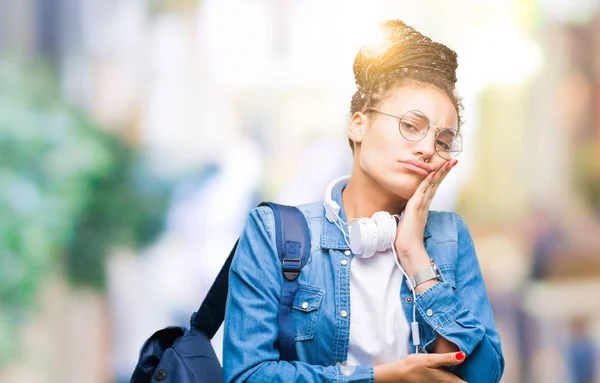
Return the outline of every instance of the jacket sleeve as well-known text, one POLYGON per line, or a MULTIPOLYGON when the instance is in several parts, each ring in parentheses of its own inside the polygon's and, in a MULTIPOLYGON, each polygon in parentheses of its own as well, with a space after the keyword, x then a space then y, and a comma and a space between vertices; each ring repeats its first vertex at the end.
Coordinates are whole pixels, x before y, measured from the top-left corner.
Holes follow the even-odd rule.
POLYGON ((224 331, 223 356, 224 382, 373 382, 373 366, 359 366, 350 374, 345 374, 341 366, 326 366, 312 365, 298 361, 290 362, 280 361, 280 354, 277 347, 279 334, 278 321, 279 302, 283 280, 280 262, 275 248, 273 213, 269 208, 262 207, 252 210, 249 216, 230 269, 224 331))
POLYGON ((504 360, 491 306, 489 301, 471 236, 465 223, 458 215, 454 214, 457 232, 458 252, 456 263, 456 286, 452 286, 448 281, 441 281, 417 296, 416 303, 420 325, 430 336, 426 338, 425 350, 431 352, 434 341, 438 334, 456 345, 468 355, 464 363, 450 370, 462 379, 471 383, 486 382, 499 382, 504 370, 504 360))

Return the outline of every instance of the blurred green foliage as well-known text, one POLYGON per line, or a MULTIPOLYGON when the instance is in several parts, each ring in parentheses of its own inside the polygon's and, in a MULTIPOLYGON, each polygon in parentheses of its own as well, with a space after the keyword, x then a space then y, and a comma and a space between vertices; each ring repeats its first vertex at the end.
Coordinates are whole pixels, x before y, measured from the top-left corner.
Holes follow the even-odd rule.
POLYGON ((577 149, 574 160, 573 173, 574 181, 576 186, 582 194, 586 203, 588 203, 596 214, 600 217, 600 165, 598 151, 598 144, 594 137, 586 137, 577 141, 577 149))
POLYGON ((161 230, 169 192, 168 184, 153 177, 140 154, 117 137, 101 129, 82 111, 66 104, 60 94, 56 76, 47 68, 0 60, 0 339, 0 366, 16 353, 18 328, 32 308, 43 280, 53 273, 67 276, 72 284, 102 290, 105 283, 105 261, 110 249, 119 246, 139 247, 149 243, 161 230))

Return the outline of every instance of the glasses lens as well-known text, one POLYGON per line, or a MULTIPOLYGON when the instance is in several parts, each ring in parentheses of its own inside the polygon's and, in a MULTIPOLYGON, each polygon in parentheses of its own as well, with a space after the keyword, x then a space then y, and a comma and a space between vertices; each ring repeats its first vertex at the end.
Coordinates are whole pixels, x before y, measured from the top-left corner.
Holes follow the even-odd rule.
POLYGON ((436 140, 436 150, 439 155, 443 158, 448 160, 452 159, 456 157, 461 153, 462 149, 462 138, 459 132, 454 129, 446 128, 438 133, 436 140))
POLYGON ((417 141, 423 138, 427 132, 429 124, 429 121, 425 115, 420 112, 416 111, 410 111, 405 113, 401 119, 399 124, 400 128, 400 132, 404 138, 410 141, 417 141))

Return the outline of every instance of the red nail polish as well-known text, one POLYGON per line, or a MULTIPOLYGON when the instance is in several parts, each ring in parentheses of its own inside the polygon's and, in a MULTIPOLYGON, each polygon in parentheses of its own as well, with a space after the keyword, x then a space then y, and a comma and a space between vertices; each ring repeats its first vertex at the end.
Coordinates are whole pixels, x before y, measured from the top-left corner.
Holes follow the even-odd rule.
POLYGON ((451 164, 451 162, 447 162, 444 166, 445 168, 449 168, 451 164))
POLYGON ((436 172, 435 170, 432 174, 432 178, 434 178, 436 174, 436 172))
POLYGON ((458 361, 462 361, 465 357, 466 356, 464 352, 457 352, 455 356, 458 361))
POLYGON ((455 166, 457 164, 458 160, 456 159, 454 159, 452 165, 453 166, 455 166))

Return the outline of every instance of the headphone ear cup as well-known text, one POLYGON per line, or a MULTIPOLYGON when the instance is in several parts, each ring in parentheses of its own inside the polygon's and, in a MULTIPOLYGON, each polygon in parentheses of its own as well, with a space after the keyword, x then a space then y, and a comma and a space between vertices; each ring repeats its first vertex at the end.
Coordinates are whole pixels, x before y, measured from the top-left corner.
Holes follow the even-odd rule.
POLYGON ((350 245, 352 253, 356 255, 356 256, 360 256, 364 252, 366 240, 364 238, 366 231, 364 224, 360 218, 350 226, 349 235, 350 245))
POLYGON ((389 212, 381 211, 375 213, 372 217, 373 221, 376 223, 378 231, 378 237, 376 251, 385 251, 389 249, 392 243, 395 239, 396 233, 396 223, 395 218, 388 213, 389 212))
POLYGON ((378 240, 378 232, 376 223, 372 219, 366 218, 361 218, 351 226, 350 233, 350 245, 353 253, 360 258, 369 258, 375 254, 378 240))

